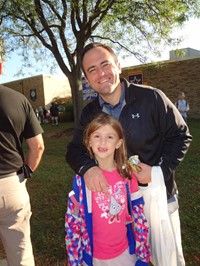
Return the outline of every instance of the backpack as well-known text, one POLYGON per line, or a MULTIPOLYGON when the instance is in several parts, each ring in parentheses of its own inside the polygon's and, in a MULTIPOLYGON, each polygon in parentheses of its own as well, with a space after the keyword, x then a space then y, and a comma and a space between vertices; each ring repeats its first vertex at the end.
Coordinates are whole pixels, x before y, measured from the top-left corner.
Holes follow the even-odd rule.
POLYGON ((80 176, 77 175, 74 180, 76 182, 73 190, 69 193, 68 197, 67 206, 67 210, 65 216, 65 228, 66 234, 65 238, 66 250, 68 257, 68 266, 79 265, 83 265, 83 253, 85 252, 92 257, 92 252, 88 232, 86 226, 84 210, 83 197, 82 181, 80 176), (76 188, 78 188, 77 193, 75 193, 76 188))

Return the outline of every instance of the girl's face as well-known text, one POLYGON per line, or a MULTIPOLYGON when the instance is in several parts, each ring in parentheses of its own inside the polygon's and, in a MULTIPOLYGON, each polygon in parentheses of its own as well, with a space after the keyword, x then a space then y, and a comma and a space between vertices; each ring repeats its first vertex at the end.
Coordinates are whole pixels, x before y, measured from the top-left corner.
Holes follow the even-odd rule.
POLYGON ((113 161, 114 157, 115 150, 119 148, 123 141, 122 139, 119 139, 117 132, 109 125, 106 125, 102 126, 91 134, 89 140, 89 144, 94 154, 97 161, 100 162, 106 159, 106 161, 110 160, 113 161))

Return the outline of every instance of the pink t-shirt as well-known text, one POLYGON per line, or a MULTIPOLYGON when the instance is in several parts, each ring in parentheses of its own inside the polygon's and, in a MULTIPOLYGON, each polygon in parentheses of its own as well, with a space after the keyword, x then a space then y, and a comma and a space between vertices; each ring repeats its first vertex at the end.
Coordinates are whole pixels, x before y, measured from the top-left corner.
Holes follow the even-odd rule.
MULTIPOLYGON (((104 170, 103 171, 108 183, 110 185, 108 190, 109 194, 108 196, 101 192, 92 192, 92 202, 93 224, 93 242, 94 250, 93 257, 99 259, 111 259, 117 257, 127 249, 128 245, 127 232, 126 223, 130 218, 127 207, 127 196, 125 184, 128 180, 125 180, 121 177, 116 169, 111 172, 104 170)), ((138 190, 138 185, 135 175, 131 182, 130 192, 134 192, 138 190)))

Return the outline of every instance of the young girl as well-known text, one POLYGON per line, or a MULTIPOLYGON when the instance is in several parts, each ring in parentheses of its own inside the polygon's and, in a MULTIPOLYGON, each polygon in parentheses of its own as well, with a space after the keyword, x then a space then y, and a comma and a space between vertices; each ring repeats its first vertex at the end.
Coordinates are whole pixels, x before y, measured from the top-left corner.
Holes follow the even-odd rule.
POLYGON ((141 194, 138 190, 138 186, 136 178, 133 173, 131 165, 127 161, 125 142, 122 128, 119 122, 114 118, 104 113, 99 113, 88 126, 85 132, 84 139, 84 143, 88 150, 90 156, 97 161, 105 176, 109 185, 108 195, 102 192, 90 192, 85 185, 83 177, 76 175, 73 181, 73 190, 69 193, 67 210, 65 219, 66 239, 66 249, 68 257, 68 265, 121 266, 141 266, 149 265, 150 257, 150 251, 148 241, 148 231, 147 222, 144 216, 143 209, 144 202, 141 194))

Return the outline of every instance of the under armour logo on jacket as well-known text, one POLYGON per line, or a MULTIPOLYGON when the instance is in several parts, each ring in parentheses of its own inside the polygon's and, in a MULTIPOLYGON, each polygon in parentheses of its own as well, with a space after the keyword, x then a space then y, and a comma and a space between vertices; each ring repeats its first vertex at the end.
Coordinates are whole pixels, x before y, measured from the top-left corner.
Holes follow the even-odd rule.
POLYGON ((133 119, 138 118, 140 117, 139 113, 135 114, 132 114, 132 117, 133 119))

